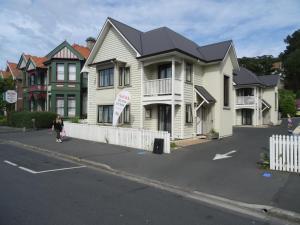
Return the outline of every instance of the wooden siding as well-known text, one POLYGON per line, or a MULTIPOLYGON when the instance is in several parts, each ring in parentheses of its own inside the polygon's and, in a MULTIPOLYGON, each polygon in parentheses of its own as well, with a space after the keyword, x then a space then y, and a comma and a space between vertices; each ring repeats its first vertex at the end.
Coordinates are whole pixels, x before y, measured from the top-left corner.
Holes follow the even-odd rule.
POLYGON ((78 58, 71 50, 66 47, 65 46, 62 50, 55 54, 52 58, 56 58, 60 59, 64 58, 65 59, 78 59, 78 58))

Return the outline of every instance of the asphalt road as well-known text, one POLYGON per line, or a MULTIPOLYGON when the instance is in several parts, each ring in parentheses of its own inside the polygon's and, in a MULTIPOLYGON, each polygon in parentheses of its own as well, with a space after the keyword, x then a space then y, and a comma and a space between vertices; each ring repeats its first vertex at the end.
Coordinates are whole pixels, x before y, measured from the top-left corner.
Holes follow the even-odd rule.
POLYGON ((107 174, 100 171, 63 161, 52 158, 2 143, 0 149, 0 225, 39 225, 70 224, 75 225, 100 224, 109 225, 128 224, 132 225, 153 224, 178 224, 191 225, 195 224, 208 225, 219 225, 274 224, 265 221, 261 221, 224 210, 211 207, 173 194, 107 174))

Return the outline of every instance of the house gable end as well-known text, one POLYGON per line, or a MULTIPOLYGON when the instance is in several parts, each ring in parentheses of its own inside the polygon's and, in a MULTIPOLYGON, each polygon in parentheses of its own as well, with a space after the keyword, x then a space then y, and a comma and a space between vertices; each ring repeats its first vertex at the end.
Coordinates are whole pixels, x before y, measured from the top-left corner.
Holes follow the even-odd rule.
POLYGON ((53 59, 75 59, 84 60, 83 56, 77 51, 66 41, 63 42, 49 53, 46 57, 50 60, 53 59))

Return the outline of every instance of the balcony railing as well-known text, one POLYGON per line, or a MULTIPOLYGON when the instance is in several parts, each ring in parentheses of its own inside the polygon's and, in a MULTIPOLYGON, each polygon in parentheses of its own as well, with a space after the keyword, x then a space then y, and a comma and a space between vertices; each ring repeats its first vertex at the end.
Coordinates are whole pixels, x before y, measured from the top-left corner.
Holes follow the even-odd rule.
POLYGON ((35 91, 46 91, 46 86, 44 85, 34 85, 29 87, 29 91, 32 91, 30 92, 35 91))
POLYGON ((255 97, 253 96, 237 96, 236 100, 236 104, 239 105, 254 105, 255 103, 255 97))
MULTIPOLYGON (((172 94, 172 79, 170 78, 164 78, 166 79, 161 79, 149 80, 144 82, 144 96, 151 96, 168 95, 172 94)), ((174 90, 175 94, 181 94, 181 89, 180 80, 175 80, 174 90)))

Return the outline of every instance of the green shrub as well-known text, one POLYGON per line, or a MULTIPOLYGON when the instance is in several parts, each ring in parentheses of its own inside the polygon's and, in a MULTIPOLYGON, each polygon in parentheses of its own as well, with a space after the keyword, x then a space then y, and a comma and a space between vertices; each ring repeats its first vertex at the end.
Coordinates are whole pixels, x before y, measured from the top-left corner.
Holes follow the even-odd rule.
POLYGON ((79 119, 81 118, 78 117, 74 117, 70 118, 70 121, 73 123, 79 123, 79 119))
POLYGON ((295 99, 296 95, 291 91, 287 90, 280 90, 279 93, 279 110, 282 114, 282 117, 287 117, 287 114, 289 114, 292 116, 294 116, 296 113, 296 107, 295 103, 296 97, 295 99))
POLYGON ((19 127, 33 128, 33 118, 35 121, 35 128, 50 128, 52 125, 53 121, 56 117, 56 113, 48 112, 29 112, 26 111, 22 112, 16 112, 12 113, 9 120, 9 124, 10 126, 19 127))
POLYGON ((8 125, 7 120, 8 119, 4 116, 0 116, 0 126, 4 126, 8 125))

